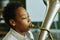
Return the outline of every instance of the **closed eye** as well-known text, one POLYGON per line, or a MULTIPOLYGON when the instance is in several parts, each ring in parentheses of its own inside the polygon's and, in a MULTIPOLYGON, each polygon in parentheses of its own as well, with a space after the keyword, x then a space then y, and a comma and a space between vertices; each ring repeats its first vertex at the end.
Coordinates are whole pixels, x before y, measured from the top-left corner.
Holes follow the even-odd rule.
POLYGON ((23 19, 27 19, 26 16, 25 18, 21 18, 23 19))
POLYGON ((28 19, 29 17, 30 16, 26 17, 22 17, 22 19, 28 19))

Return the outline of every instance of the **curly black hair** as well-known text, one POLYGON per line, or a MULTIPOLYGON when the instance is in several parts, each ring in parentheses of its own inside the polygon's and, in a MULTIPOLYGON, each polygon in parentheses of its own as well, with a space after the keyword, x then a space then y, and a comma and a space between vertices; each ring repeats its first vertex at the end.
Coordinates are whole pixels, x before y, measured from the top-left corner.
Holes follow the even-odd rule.
POLYGON ((14 19, 15 21, 16 17, 16 13, 15 12, 18 7, 24 7, 22 3, 20 2, 12 2, 8 3, 6 7, 4 9, 3 13, 3 17, 5 21, 8 25, 10 25, 9 22, 10 19, 14 19))

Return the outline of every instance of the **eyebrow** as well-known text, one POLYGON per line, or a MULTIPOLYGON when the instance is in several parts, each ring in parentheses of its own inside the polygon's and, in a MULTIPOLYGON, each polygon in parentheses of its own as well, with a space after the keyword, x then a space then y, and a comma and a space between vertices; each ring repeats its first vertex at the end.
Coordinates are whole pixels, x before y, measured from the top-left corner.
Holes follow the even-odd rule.
MULTIPOLYGON (((27 17, 29 17, 29 14, 27 12, 27 17)), ((20 15, 20 17, 26 16, 24 15, 20 15)))

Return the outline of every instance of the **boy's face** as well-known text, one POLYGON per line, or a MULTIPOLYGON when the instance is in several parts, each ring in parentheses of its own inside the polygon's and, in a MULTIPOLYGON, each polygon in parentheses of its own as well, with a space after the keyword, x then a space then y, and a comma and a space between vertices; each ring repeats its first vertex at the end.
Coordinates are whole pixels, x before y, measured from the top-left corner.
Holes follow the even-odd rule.
POLYGON ((22 7, 18 7, 20 8, 17 8, 16 12, 15 10, 16 14, 16 18, 15 25, 15 29, 21 31, 21 32, 25 32, 29 30, 30 27, 29 26, 31 22, 29 18, 29 16, 25 9, 22 7))

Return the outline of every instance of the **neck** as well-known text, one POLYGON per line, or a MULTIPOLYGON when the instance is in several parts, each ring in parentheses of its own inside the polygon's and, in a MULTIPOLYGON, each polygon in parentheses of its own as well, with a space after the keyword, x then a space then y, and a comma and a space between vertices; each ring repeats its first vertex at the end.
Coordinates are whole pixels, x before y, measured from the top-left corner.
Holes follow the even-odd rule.
POLYGON ((24 36, 25 36, 25 32, 22 32, 18 30, 15 30, 15 31, 24 36))
POLYGON ((25 36, 25 32, 17 32, 20 34, 24 36, 25 36))

